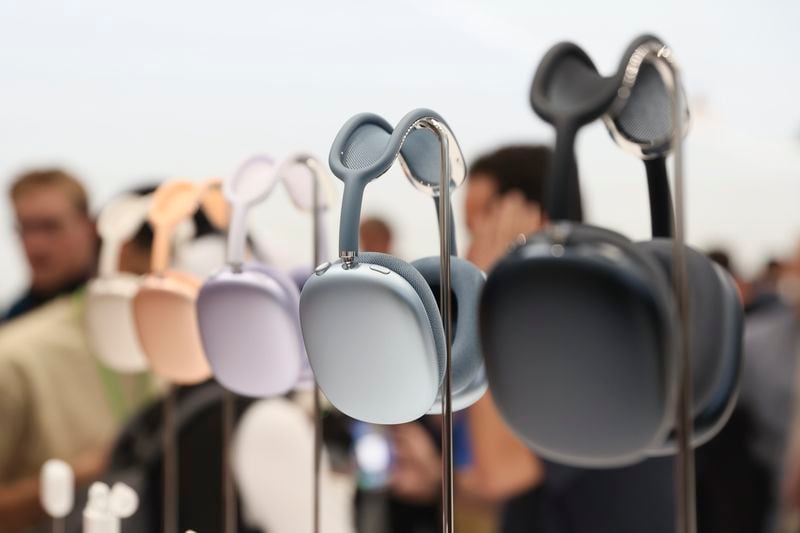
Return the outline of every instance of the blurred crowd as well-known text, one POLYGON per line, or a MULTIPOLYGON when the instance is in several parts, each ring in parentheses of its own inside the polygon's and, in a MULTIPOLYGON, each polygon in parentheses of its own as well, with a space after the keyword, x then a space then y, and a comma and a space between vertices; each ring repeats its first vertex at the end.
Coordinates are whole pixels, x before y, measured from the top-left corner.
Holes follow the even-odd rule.
MULTIPOLYGON (((39 503, 38 472, 45 460, 56 457, 71 463, 82 491, 95 479, 128 479, 142 495, 142 531, 156 531, 163 512, 161 486, 163 405, 169 386, 150 373, 121 374, 105 367, 93 354, 84 323, 86 285, 96 274, 101 247, 87 191, 78 178, 61 169, 36 169, 14 177, 8 192, 14 210, 17 233, 30 269, 30 283, 0 317, 0 533, 38 531, 45 517, 39 503)), ((753 279, 742 277, 728 251, 714 247, 706 252, 736 279, 746 316, 743 369, 738 404, 723 431, 696 451, 696 477, 700 533, 800 532, 795 511, 800 509, 800 434, 795 429, 800 385, 796 363, 800 341, 800 249, 765 260, 763 268, 753 279)), ((673 533, 675 511, 673 458, 655 458, 624 468, 595 470, 566 467, 539 458, 509 430, 492 402, 491 391, 470 408, 457 414, 455 425, 456 529, 463 533, 673 533)), ((420 533, 441 531, 441 483, 440 420, 434 415, 400 426, 374 427, 356 423, 326 406, 322 422, 326 457, 323 490, 327 519, 322 531, 341 531, 420 533)), ((239 436, 252 435, 257 447, 236 446, 234 462, 247 460, 237 479, 240 531, 293 532, 290 504, 278 505, 297 492, 299 514, 308 514, 311 475, 293 473, 310 471, 313 430, 308 395, 297 393, 271 401, 236 398, 239 436)), ((465 209, 470 244, 464 257, 488 272, 515 239, 548 224, 542 200, 552 150, 540 145, 505 146, 476 159, 470 166, 465 209)), ((181 499, 178 508, 182 530, 221 531, 223 392, 217 384, 210 382, 171 391, 177 409, 181 499)), ((145 222, 120 252, 119 270, 141 275, 149 271, 153 231, 145 222)), ((379 217, 364 219, 360 228, 361 250, 391 253, 396 245, 390 222, 379 217)), ((225 236, 200 209, 194 216, 191 242, 210 236, 222 251, 225 236)), ((222 264, 222 252, 186 254, 206 274, 222 264)), ((146 195, 153 186, 123 192, 146 195)))

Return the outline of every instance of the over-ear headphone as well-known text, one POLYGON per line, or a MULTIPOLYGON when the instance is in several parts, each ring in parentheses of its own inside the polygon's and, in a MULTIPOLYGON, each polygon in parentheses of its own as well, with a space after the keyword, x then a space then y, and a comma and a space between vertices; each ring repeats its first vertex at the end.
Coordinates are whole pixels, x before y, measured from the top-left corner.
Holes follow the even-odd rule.
POLYGON ((154 231, 154 238, 151 256, 151 274, 145 277, 133 301, 134 317, 142 346, 152 368, 155 373, 176 384, 191 384, 201 382, 209 378, 211 373, 202 348, 197 322, 195 303, 202 281, 190 274, 169 269, 171 240, 172 235, 179 223, 192 215, 202 205, 203 211, 216 227, 227 226, 228 213, 226 202, 221 197, 218 180, 210 180, 199 185, 189 181, 176 180, 162 184, 153 195, 148 217, 154 231))
MULTIPOLYGON (((313 517, 309 511, 313 506, 313 486, 315 477, 312 462, 308 460, 315 448, 314 424, 308 413, 297 404, 285 398, 275 397, 254 402, 243 415, 237 428, 231 461, 244 512, 254 526, 266 531, 285 532, 313 531, 313 517), (286 483, 285 479, 292 479, 292 483, 286 483)), ((351 475, 334 472, 326 449, 323 445, 320 454, 320 492, 325 495, 320 502, 320 513, 324 531, 331 533, 350 533, 354 532, 353 501, 356 487, 351 475)))
MULTIPOLYGON (((634 463, 647 455, 673 451, 674 406, 679 385, 681 332, 672 285, 673 254, 671 204, 664 157, 675 139, 684 133, 672 117, 686 115, 685 108, 675 112, 672 96, 681 89, 670 75, 671 53, 660 40, 648 35, 636 39, 627 51, 615 76, 602 78, 585 52, 572 43, 558 44, 547 53, 536 72, 530 98, 536 114, 556 127, 556 146, 546 205, 553 224, 521 241, 490 273, 481 300, 481 339, 487 360, 487 371, 496 402, 505 419, 521 438, 543 456, 575 466, 613 466, 634 463), (646 159, 654 240, 636 244, 614 231, 579 223, 580 206, 574 143, 579 127, 603 116, 614 138, 646 159)), ((710 439, 726 421, 734 402, 739 373, 743 314, 731 276, 698 252, 686 246, 690 323, 689 338, 693 377, 694 445, 710 439)))
MULTIPOLYGON (((438 190, 442 161, 439 137, 432 127, 448 140, 451 185, 457 185, 465 179, 466 172, 462 154, 453 134, 443 118, 431 110, 419 109, 407 114, 394 129, 384 118, 371 114, 359 114, 348 121, 339 132, 331 148, 329 163, 333 173, 345 183, 339 235, 340 260, 320 265, 306 283, 301 294, 300 315, 306 350, 318 384, 332 404, 347 415, 363 421, 386 424, 408 422, 430 412, 441 412, 436 398, 444 379, 446 350, 442 320, 437 305, 440 278, 439 257, 429 257, 409 263, 388 254, 358 252, 358 230, 363 192, 368 183, 386 173, 397 158, 406 175, 417 186, 438 195, 451 192, 438 190)), ((477 333, 477 300, 484 281, 483 273, 466 260, 452 257, 451 268, 454 320, 452 376, 453 409, 470 406, 485 392, 486 383, 477 333)), ((453 253, 455 241, 452 232, 449 236, 453 253)))
MULTIPOLYGON (((227 267, 207 280, 200 291, 197 303, 197 311, 204 350, 217 380, 231 391, 248 396, 265 397, 285 393, 311 378, 301 333, 299 311, 300 290, 293 276, 272 267, 253 262, 243 262, 246 237, 246 218, 250 208, 266 199, 278 181, 284 182, 295 206, 303 210, 314 210, 313 188, 319 186, 327 175, 322 164, 311 156, 301 154, 288 159, 276 170, 274 162, 269 157, 257 157, 249 160, 230 178, 223 182, 224 193, 232 207, 232 221, 228 235, 227 267)), ((320 223, 317 228, 316 256, 326 256, 323 228, 320 223)), ((326 202, 321 202, 317 208, 321 211, 327 208, 326 202)), ((303 281, 308 275, 309 269, 304 269, 303 281)), ((322 219, 318 211, 316 220, 322 219)))
POLYGON ((118 271, 122 245, 131 239, 146 220, 151 197, 126 194, 115 199, 102 210, 97 221, 98 232, 102 240, 99 268, 99 277, 92 280, 87 289, 86 324, 95 355, 108 367, 119 372, 132 373, 145 371, 149 366, 140 344, 133 315, 132 300, 139 289, 140 277, 134 274, 118 271))

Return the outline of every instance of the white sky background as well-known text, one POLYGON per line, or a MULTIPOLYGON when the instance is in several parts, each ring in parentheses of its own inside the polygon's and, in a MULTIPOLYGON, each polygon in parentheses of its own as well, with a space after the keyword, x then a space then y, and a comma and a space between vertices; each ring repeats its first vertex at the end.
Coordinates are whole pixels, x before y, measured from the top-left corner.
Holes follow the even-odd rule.
MULTIPOLYGON (((504 142, 549 141, 552 131, 531 112, 527 96, 534 68, 549 45, 571 39, 584 46, 604 73, 612 70, 628 42, 641 32, 654 32, 672 45, 682 65, 695 119, 687 142, 689 237, 696 245, 729 244, 742 266, 752 272, 767 255, 788 251, 800 235, 800 70, 796 51, 800 3, 795 0, 705 2, 577 1, 406 0, 391 2, 361 0, 266 2, 137 1, 124 3, 93 0, 66 2, 0 0, 0 178, 4 189, 17 171, 41 164, 62 164, 86 179, 96 208, 118 191, 153 177, 184 176, 198 179, 229 173, 246 157, 261 151, 278 157, 303 149, 326 158, 332 137, 349 117, 360 111, 378 112, 394 123, 409 109, 424 106, 440 111, 453 128, 469 161, 504 142)), ((646 186, 641 162, 615 147, 599 123, 583 132, 578 149, 584 196, 590 220, 641 239, 648 233, 646 186)), ((396 225, 399 252, 408 259, 437 252, 432 203, 406 183, 399 169, 368 187, 364 212, 382 214, 396 225)), ((310 259, 309 222, 279 194, 255 212, 251 222, 285 264, 298 264, 310 259)), ((0 304, 24 288, 26 272, 14 234, 8 202, 0 202, 0 304)), ((330 216, 331 250, 335 250, 339 186, 337 182, 337 207, 330 216)))

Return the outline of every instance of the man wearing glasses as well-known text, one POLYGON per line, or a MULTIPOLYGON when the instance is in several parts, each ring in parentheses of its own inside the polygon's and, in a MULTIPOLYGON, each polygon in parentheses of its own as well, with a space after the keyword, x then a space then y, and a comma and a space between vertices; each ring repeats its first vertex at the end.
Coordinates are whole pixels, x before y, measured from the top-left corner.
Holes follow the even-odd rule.
POLYGON ((10 196, 16 216, 17 228, 31 272, 31 283, 29 289, 0 318, 1 323, 26 313, 59 296, 72 292, 83 285, 94 273, 96 261, 97 238, 93 222, 89 214, 87 194, 83 186, 76 178, 61 170, 55 169, 30 171, 18 177, 11 186, 10 196))

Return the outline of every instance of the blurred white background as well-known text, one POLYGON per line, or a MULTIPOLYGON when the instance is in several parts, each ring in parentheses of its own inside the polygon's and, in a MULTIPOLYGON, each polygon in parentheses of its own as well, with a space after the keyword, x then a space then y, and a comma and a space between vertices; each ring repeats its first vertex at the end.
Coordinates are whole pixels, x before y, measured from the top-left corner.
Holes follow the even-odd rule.
MULTIPOLYGON (((332 137, 350 116, 363 110, 380 113, 393 123, 410 109, 422 106, 438 110, 451 124, 469 160, 505 142, 550 141, 552 131, 531 112, 527 96, 534 69, 546 49, 559 40, 572 40, 584 46, 604 73, 614 69, 627 42, 640 33, 653 31, 672 45, 683 67, 695 119, 687 144, 689 237, 698 246, 726 244, 746 271, 753 272, 768 255, 788 252, 800 236, 800 75, 795 51, 800 4, 797 0, 645 3, 631 0, 538 2, 517 0, 404 0, 391 3, 362 0, 267 2, 140 1, 123 3, 100 0, 60 2, 0 0, 0 177, 4 190, 15 174, 34 165, 64 165, 89 183, 95 209, 124 188, 171 175, 198 178, 229 173, 247 156, 261 151, 278 157, 304 149, 326 158, 332 137)), ((648 232, 645 180, 641 163, 615 147, 599 123, 580 136, 579 158, 589 219, 641 238, 648 232)), ((399 253, 409 258, 436 253, 435 220, 430 202, 406 183, 399 169, 369 187, 364 212, 384 215, 396 226, 399 253)), ((297 264, 310 259, 309 221, 291 208, 282 192, 260 208, 251 222, 284 264, 297 264)), ((26 273, 5 197, 0 205, 0 255, 3 259, 0 305, 24 288, 26 273)), ((329 214, 331 248, 334 252, 338 207, 329 214)))

